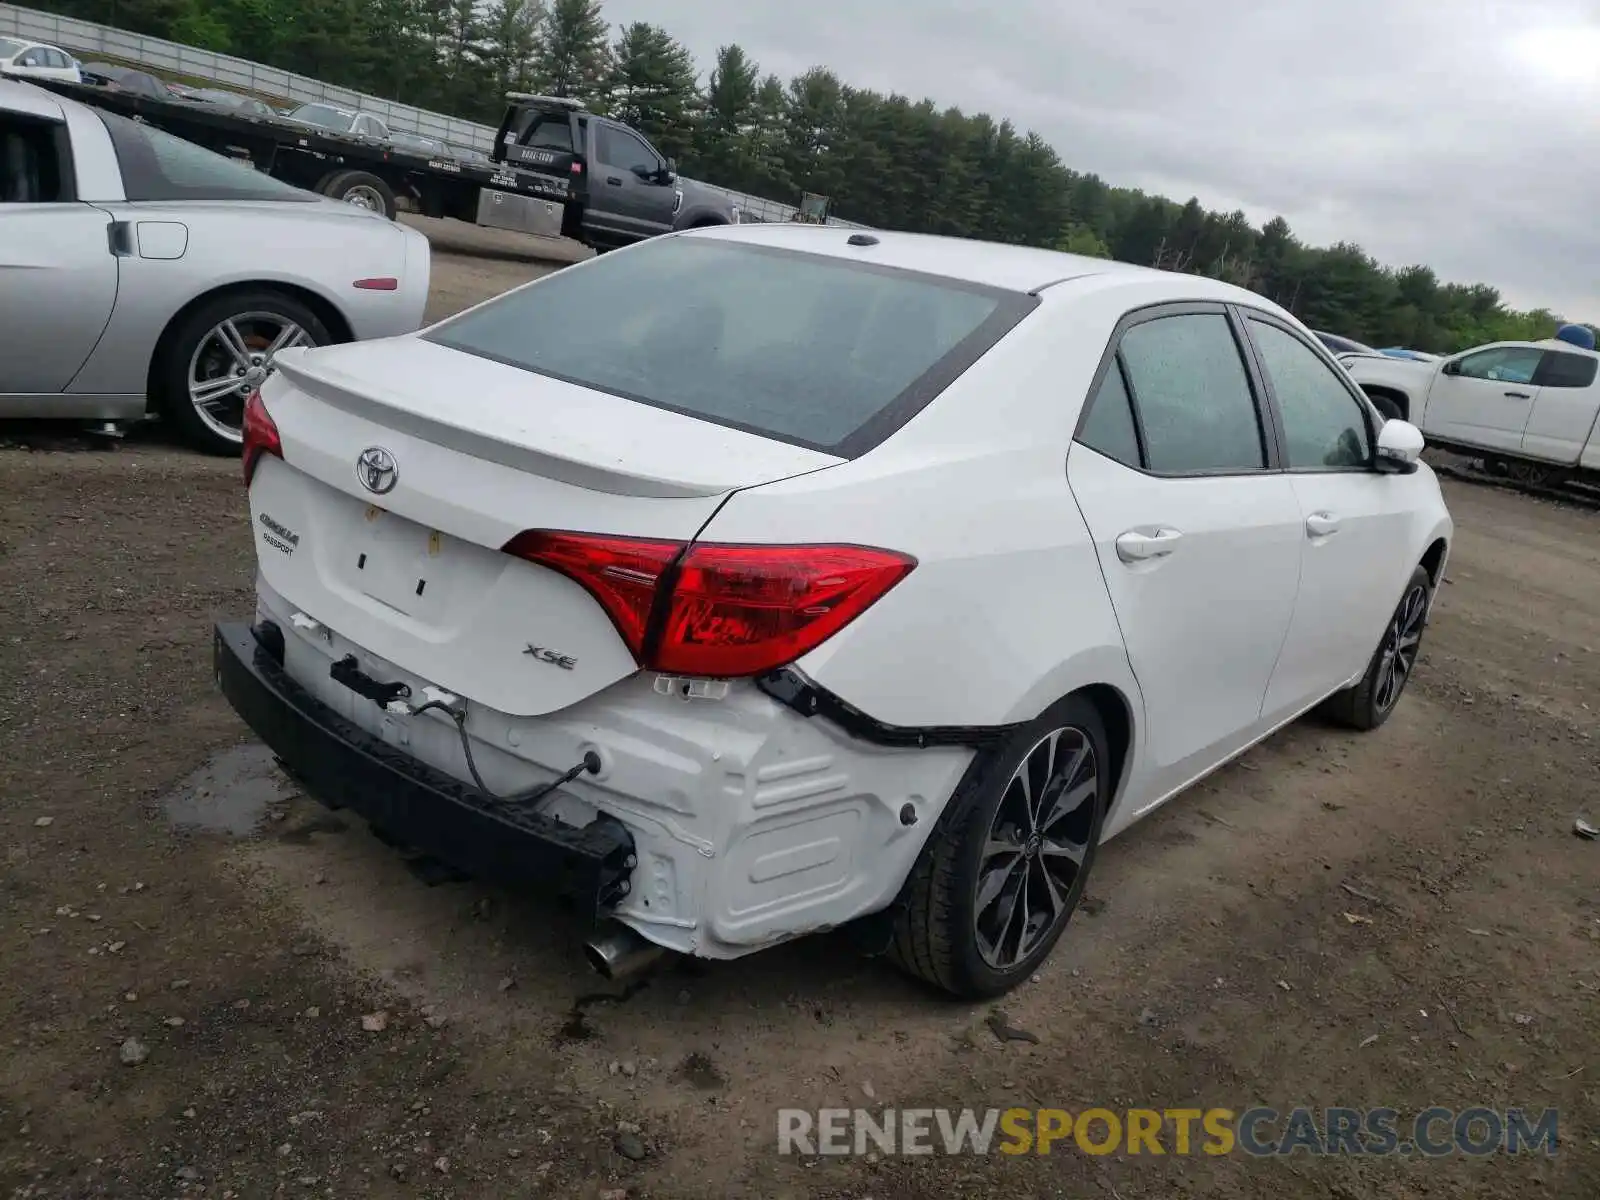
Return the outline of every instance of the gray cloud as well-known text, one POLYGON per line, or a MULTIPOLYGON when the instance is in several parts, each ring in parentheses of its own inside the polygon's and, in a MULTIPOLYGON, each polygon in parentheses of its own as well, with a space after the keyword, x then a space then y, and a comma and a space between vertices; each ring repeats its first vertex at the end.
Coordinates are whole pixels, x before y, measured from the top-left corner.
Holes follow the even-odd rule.
POLYGON ((763 68, 787 78, 817 64, 834 69, 845 82, 1010 119, 1047 137, 1069 167, 1182 200, 1196 194, 1209 208, 1242 208, 1257 222, 1280 212, 1312 244, 1354 240, 1387 265, 1425 262, 1448 281, 1491 283, 1511 302, 1600 320, 1600 227, 1589 213, 1599 189, 1600 15, 1593 0, 1179 0, 1129 0, 1099 9, 1078 0, 1000 0, 993 5, 944 0, 677 0, 668 7, 641 0, 605 0, 609 20, 659 22, 688 46, 707 73, 719 45, 737 41, 763 68))

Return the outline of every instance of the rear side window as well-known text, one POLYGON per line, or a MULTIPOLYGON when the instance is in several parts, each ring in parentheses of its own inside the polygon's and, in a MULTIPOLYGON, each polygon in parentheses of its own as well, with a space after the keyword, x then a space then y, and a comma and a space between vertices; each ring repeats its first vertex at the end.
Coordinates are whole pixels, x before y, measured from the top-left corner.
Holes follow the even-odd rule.
POLYGON ((1119 360, 1113 360, 1104 379, 1091 402, 1078 439, 1084 445, 1127 466, 1137 469, 1141 467, 1141 455, 1130 401, 1119 360))
POLYGON ((1540 387, 1586 388, 1594 384, 1600 360, 1592 357, 1559 352, 1546 352, 1534 381, 1540 387))
POLYGON ((161 130, 103 111, 97 113, 109 132, 122 174, 127 199, 131 201, 237 200, 317 201, 318 197, 274 179, 244 163, 237 162, 161 130))
POLYGON ((1266 458, 1258 412, 1244 363, 1227 317, 1221 313, 1190 313, 1156 318, 1133 326, 1123 336, 1119 352, 1144 438, 1148 468, 1164 474, 1224 473, 1264 469, 1266 458))
POLYGON ((866 452, 916 413, 1038 303, 1028 295, 844 260, 709 238, 666 237, 549 276, 438 326, 427 338, 446 347, 716 423, 848 458, 866 452))

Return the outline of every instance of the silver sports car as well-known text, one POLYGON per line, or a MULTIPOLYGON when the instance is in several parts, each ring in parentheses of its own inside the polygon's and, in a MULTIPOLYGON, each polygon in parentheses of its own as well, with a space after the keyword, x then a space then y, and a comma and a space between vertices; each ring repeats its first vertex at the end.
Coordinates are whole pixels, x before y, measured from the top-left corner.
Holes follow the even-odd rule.
POLYGON ((131 420, 155 414, 175 425, 192 444, 215 453, 237 453, 244 402, 270 371, 280 349, 381 337, 414 331, 421 323, 430 280, 430 246, 422 234, 366 210, 287 186, 252 168, 145 125, 73 101, 28 84, 0 79, 0 417, 131 420))

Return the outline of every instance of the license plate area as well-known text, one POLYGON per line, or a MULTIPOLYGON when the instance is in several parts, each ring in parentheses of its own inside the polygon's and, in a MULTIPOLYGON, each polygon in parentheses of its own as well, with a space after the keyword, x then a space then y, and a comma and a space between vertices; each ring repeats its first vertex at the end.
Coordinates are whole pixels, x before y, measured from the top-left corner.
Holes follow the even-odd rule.
POLYGON ((439 610, 453 566, 458 566, 466 547, 444 533, 432 530, 374 505, 367 505, 345 548, 341 573, 364 595, 407 616, 425 618, 439 610))

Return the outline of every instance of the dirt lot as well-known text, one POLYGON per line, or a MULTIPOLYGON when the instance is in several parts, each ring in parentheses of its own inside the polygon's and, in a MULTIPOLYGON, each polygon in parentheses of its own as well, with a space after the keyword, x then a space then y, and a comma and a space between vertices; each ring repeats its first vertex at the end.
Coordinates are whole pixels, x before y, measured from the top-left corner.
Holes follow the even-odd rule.
MULTIPOLYGON (((998 1040, 986 1008, 940 1002, 836 939, 819 939, 714 969, 676 966, 625 997, 587 973, 572 935, 540 903, 459 883, 426 888, 354 820, 332 816, 282 783, 211 686, 209 622, 250 610, 251 554, 236 463, 202 459, 147 435, 108 451, 26 437, 0 449, 0 777, 5 868, 0 874, 0 1183, 9 1197, 323 1196, 430 1197, 863 1197, 1361 1197, 1600 1196, 1600 845, 1572 836, 1575 815, 1600 822, 1600 531, 1596 515, 1468 485, 1446 485, 1460 535, 1417 680, 1393 722, 1367 737, 1300 722, 1108 846, 1076 926, 1039 978, 1004 1004, 1006 1021, 1038 1041, 998 1040), (1248 1107, 1560 1107, 1561 1147, 1555 1159, 1093 1157, 1060 1145, 1049 1158, 800 1159, 775 1153, 776 1109, 833 1106, 1248 1107)), ((434 316, 532 276, 532 264, 439 255, 434 316)))

